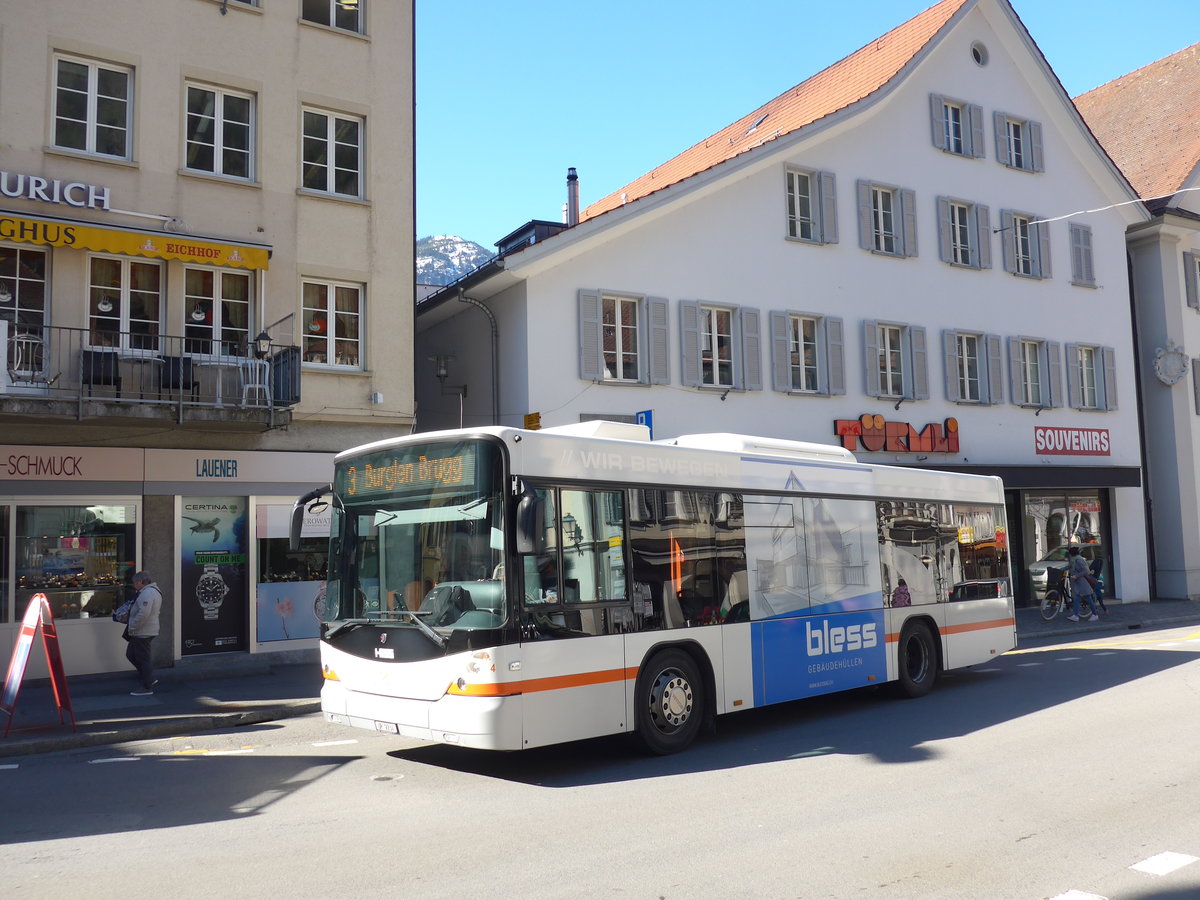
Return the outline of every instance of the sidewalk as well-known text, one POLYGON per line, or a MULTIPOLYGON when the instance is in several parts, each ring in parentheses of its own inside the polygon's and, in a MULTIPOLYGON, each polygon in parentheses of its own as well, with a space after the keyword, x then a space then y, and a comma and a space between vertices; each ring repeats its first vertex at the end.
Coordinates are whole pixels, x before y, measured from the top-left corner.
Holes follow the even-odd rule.
MULTIPOLYGON (((160 682, 153 697, 131 697, 129 692, 137 686, 133 672, 111 676, 71 679, 69 685, 77 729, 59 723, 50 687, 46 682, 23 685, 17 702, 15 716, 8 737, 0 737, 0 757, 19 756, 229 728, 318 712, 321 677, 317 663, 274 665, 248 657, 221 657, 198 661, 186 660, 176 667, 158 671, 160 682)), ((1200 622, 1200 601, 1156 601, 1147 603, 1109 604, 1109 613, 1098 622, 1069 622, 1061 613, 1051 623, 1043 620, 1037 607, 1017 609, 1017 627, 1019 642, 1043 638, 1099 634, 1200 622)), ((8 718, 0 712, 0 735, 8 718)))

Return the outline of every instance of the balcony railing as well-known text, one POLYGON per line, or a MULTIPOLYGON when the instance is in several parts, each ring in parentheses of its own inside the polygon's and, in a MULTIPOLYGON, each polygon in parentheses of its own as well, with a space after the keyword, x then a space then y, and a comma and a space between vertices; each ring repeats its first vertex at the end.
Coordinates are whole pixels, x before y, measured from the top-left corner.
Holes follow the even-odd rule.
POLYGON ((5 363, 0 375, 0 412, 18 402, 28 412, 27 400, 73 401, 82 419, 93 402, 145 408, 140 415, 172 414, 181 422, 190 410, 203 411, 202 419, 260 413, 249 417, 274 424, 275 415, 300 401, 300 348, 273 344, 261 359, 252 347, 215 340, 128 332, 95 333, 85 329, 61 327, 27 327, 0 319, 0 347, 5 347, 5 363))

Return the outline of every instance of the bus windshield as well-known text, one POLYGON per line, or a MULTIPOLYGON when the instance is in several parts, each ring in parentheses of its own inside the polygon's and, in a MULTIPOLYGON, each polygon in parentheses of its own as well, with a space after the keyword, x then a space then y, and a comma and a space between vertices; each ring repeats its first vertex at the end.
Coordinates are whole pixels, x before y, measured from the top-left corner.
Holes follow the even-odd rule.
POLYGON ((325 621, 347 623, 385 622, 390 625, 409 625, 435 637, 439 629, 497 628, 504 623, 505 610, 502 561, 504 557, 502 471, 500 449, 485 441, 431 442, 369 452, 338 462, 333 489, 336 497, 325 621))

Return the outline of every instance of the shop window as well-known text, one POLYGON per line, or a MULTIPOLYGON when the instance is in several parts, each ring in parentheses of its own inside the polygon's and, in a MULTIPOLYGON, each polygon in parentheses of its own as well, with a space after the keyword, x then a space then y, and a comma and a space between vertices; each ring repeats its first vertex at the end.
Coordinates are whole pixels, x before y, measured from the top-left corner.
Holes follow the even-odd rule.
POLYGON ((275 641, 317 638, 324 613, 330 527, 329 512, 319 515, 305 513, 299 549, 291 551, 288 536, 291 512, 291 505, 260 504, 257 508, 256 531, 258 542, 256 590, 257 604, 257 641, 261 643, 275 641))
POLYGON ((30 598, 38 592, 46 595, 56 619, 95 619, 110 621, 111 613, 128 596, 132 596, 131 578, 135 568, 137 510, 135 505, 116 504, 87 506, 16 506, 15 523, 17 593, 17 615, 22 614, 30 598))

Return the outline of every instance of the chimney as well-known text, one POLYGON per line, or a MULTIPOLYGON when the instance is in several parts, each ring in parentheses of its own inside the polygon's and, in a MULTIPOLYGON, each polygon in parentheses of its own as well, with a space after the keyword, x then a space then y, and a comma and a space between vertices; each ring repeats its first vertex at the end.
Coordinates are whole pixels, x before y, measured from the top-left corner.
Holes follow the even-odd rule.
POLYGON ((578 176, 574 167, 569 167, 567 177, 567 191, 568 195, 566 224, 569 227, 575 226, 579 220, 579 193, 578 176))

